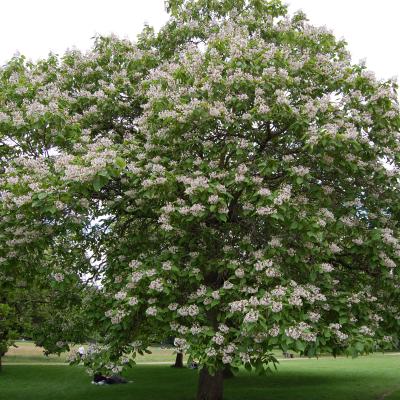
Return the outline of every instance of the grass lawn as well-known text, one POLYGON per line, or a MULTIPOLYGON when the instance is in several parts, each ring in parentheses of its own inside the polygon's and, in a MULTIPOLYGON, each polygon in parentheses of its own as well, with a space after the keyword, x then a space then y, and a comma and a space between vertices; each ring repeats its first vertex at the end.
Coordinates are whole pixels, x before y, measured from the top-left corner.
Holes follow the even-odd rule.
MULTIPOLYGON (((323 358, 318 360, 298 359, 281 361, 278 371, 267 376, 261 377, 243 371, 233 379, 225 382, 225 400, 385 400, 400 400, 400 355, 386 355, 378 354, 357 359, 337 358, 323 358)), ((50 360, 40 365, 25 365, 21 363, 12 363, 8 355, 7 363, 0 374, 0 398, 6 400, 163 400, 193 400, 196 391, 197 371, 187 369, 179 370, 173 369, 166 365, 137 365, 125 376, 134 382, 124 385, 97 386, 90 384, 91 378, 87 375, 82 367, 70 367, 66 365, 56 365, 50 360)), ((174 360, 170 350, 158 349, 157 358, 167 357, 163 352, 169 352, 169 360, 174 360)))

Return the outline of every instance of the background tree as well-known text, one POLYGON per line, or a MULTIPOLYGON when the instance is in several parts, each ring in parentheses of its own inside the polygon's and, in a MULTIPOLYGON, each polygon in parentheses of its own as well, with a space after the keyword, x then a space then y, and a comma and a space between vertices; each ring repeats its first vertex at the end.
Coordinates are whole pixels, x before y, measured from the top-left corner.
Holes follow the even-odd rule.
POLYGON ((3 297, 2 301, 0 304, 0 371, 2 368, 2 358, 5 354, 10 346, 13 345, 14 341, 16 338, 16 332, 12 329, 15 329, 15 314, 13 314, 13 310, 3 297))
POLYGON ((57 255, 68 254, 68 259, 59 258, 68 271, 93 271, 102 281, 101 307, 107 308, 105 314, 89 313, 87 317, 98 321, 106 333, 84 362, 117 372, 156 338, 174 336, 176 347, 200 363, 198 400, 220 400, 223 395, 223 369, 227 366, 235 370, 241 366, 261 372, 276 360, 271 352, 277 347, 312 356, 326 352, 356 354, 392 346, 399 337, 399 271, 400 246, 398 238, 399 153, 399 109, 395 81, 379 81, 362 65, 352 64, 344 42, 336 40, 328 30, 311 26, 302 13, 289 17, 280 1, 170 1, 171 19, 157 35, 148 27, 134 44, 114 38, 99 38, 89 54, 67 53, 60 62, 54 56, 37 64, 25 64, 22 58, 14 60, 3 70, 2 130, 9 140, 26 142, 32 134, 42 150, 12 158, 2 180, 2 227, 9 228, 2 253, 6 266, 25 255, 12 227, 24 225, 45 233, 29 242, 33 252, 72 236, 80 251, 70 252, 57 245, 57 255))
POLYGON ((64 351, 70 350, 70 343, 81 343, 97 337, 91 325, 91 320, 87 320, 88 309, 94 298, 98 295, 93 287, 87 288, 80 278, 70 279, 73 277, 59 273, 46 274, 46 265, 43 261, 40 266, 42 270, 40 274, 36 271, 32 277, 26 270, 22 272, 15 269, 5 274, 4 269, 0 275, 0 311, 0 341, 1 345, 0 364, 1 366, 1 357, 5 355, 10 346, 16 346, 15 341, 19 339, 26 339, 33 340, 37 346, 43 346, 46 354, 55 353, 59 354, 64 351))

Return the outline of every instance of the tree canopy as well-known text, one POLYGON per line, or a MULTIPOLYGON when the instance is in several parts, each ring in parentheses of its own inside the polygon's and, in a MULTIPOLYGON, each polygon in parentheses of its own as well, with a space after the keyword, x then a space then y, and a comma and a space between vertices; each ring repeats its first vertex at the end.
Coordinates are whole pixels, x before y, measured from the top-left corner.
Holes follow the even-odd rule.
POLYGON ((0 71, 0 156, 4 172, 1 178, 0 253, 3 268, 39 269, 44 254, 51 254, 55 276, 60 285, 69 276, 89 276, 101 283, 100 312, 86 314, 105 332, 103 341, 87 357, 97 367, 118 371, 155 338, 174 336, 177 348, 197 360, 202 368, 198 399, 222 399, 221 371, 228 365, 234 370, 241 365, 261 371, 274 360, 273 348, 292 349, 312 357, 325 352, 356 354, 397 344, 399 327, 399 201, 400 121, 396 82, 378 80, 363 64, 353 64, 344 41, 338 41, 327 29, 310 25, 302 12, 290 16, 280 1, 169 1, 170 21, 157 33, 147 26, 135 43, 113 37, 97 37, 93 49, 85 54, 75 50, 34 63, 17 56, 0 71))

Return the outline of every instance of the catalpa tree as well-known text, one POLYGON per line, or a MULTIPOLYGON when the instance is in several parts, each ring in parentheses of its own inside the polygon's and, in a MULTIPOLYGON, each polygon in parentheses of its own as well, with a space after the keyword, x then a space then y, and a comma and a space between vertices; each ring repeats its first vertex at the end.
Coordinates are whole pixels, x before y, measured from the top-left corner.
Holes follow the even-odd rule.
POLYGON ((241 365, 261 372, 276 360, 271 352, 277 347, 311 356, 327 353, 355 355, 377 349, 391 348, 397 342, 399 327, 399 277, 400 243, 398 237, 400 121, 396 82, 378 80, 364 65, 352 63, 344 41, 337 41, 328 30, 310 25, 302 13, 289 16, 280 1, 249 0, 193 1, 174 0, 167 5, 172 17, 157 34, 147 27, 134 44, 114 38, 99 38, 90 53, 69 52, 60 60, 53 57, 33 65, 16 58, 2 72, 1 127, 4 148, 21 150, 6 166, 2 182, 2 223, 3 227, 30 226, 37 234, 23 235, 8 228, 1 251, 4 264, 23 258, 29 266, 29 254, 61 242, 66 233, 86 249, 84 266, 78 259, 82 254, 56 246, 58 269, 64 253, 66 271, 94 270, 102 285, 101 308, 106 312, 88 314, 102 329, 104 339, 85 359, 96 370, 106 368, 117 372, 156 338, 174 336, 177 350, 186 352, 201 365, 197 400, 220 400, 223 396, 223 369, 237 370, 241 365))

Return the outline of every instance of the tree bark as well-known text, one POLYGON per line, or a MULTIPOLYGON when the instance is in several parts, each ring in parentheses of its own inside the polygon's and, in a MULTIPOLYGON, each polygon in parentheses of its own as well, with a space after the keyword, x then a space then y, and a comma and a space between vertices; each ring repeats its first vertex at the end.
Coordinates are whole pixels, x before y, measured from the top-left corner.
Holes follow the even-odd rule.
POLYGON ((223 378, 225 379, 229 379, 234 377, 234 375, 229 365, 226 365, 223 370, 223 378))
POLYGON ((213 375, 210 374, 206 368, 202 368, 199 375, 198 387, 197 396, 197 400, 223 400, 223 370, 219 370, 213 375))
POLYGON ((177 353, 175 363, 172 367, 177 368, 181 368, 185 367, 183 365, 183 353, 177 353))

